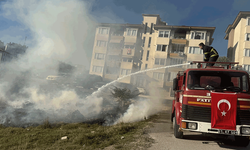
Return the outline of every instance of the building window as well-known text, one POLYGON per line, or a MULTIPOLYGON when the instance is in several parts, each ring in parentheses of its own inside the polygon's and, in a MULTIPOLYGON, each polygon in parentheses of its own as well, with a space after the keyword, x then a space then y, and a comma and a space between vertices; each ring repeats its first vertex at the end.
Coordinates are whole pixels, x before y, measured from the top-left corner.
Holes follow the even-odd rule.
POLYGON ((246 41, 250 41, 250 33, 247 33, 246 36, 246 41))
POLYGON ((155 24, 151 23, 150 35, 151 34, 152 34, 153 29, 153 25, 155 24))
POLYGON ((151 44, 151 37, 149 37, 148 48, 150 48, 151 44))
POLYGON ((163 37, 168 38, 169 36, 170 31, 159 31, 159 33, 158 37, 163 37))
POLYGON ((142 46, 143 48, 145 45, 145 43, 146 37, 143 37, 142 46))
POLYGON ((163 80, 164 74, 165 73, 161 73, 155 72, 153 74, 153 78, 159 80, 163 80))
POLYGON ((173 72, 169 72, 168 75, 167 81, 172 82, 175 77, 176 77, 177 73, 173 72))
POLYGON ((250 65, 243 65, 244 70, 248 72, 250 72, 250 65))
POLYGON ((96 46, 101 47, 106 47, 107 46, 107 42, 105 41, 103 41, 97 40, 96 46))
POLYGON ((95 53, 95 59, 102 60, 104 59, 104 54, 100 53, 95 53))
POLYGON ((165 52, 167 48, 167 45, 157 45, 157 49, 155 50, 165 52))
MULTIPOLYGON (((170 59, 170 65, 172 65, 183 64, 183 59, 171 58, 170 59)), ((181 66, 180 65, 180 67, 181 67, 181 66)))
POLYGON ((184 53, 185 45, 183 44, 172 44, 171 53, 182 53, 180 52, 184 53))
POLYGON ((245 49, 244 52, 245 50, 244 55, 245 56, 250 57, 250 49, 245 49))
POLYGON ((125 62, 132 62, 132 58, 123 58, 122 61, 125 62))
POLYGON ((247 18, 247 25, 250 25, 250 18, 247 18))
POLYGON ((136 36, 137 34, 137 30, 135 29, 127 28, 127 36, 136 36))
POLYGON ((144 59, 143 58, 143 50, 141 50, 141 59, 140 60, 144 59))
POLYGON ((202 49, 201 49, 198 47, 190 47, 189 49, 189 53, 192 54, 202 54, 203 53, 202 49))
POLYGON ((166 63, 166 59, 162 58, 155 58, 155 65, 165 65, 166 63))
POLYGON ((116 31, 112 31, 111 35, 116 36, 123 36, 124 34, 124 30, 114 30, 116 31))
POLYGON ((92 71, 92 72, 101 73, 103 72, 103 67, 99 66, 93 66, 92 71))
POLYGON ((145 23, 144 29, 144 33, 145 35, 147 31, 147 27, 148 23, 145 23))
POLYGON ((205 39, 205 32, 191 32, 191 39, 200 39, 201 40, 205 39))
POLYGON ((126 75, 131 74, 131 70, 127 69, 121 69, 121 75, 126 75))
POLYGON ((99 28, 99 34, 108 34, 109 33, 109 29, 107 28, 99 28))
POLYGON ((148 64, 145 64, 145 71, 148 67, 148 64))
POLYGON ((148 49, 147 54, 146 61, 148 61, 149 57, 149 55, 150 51, 148 49))

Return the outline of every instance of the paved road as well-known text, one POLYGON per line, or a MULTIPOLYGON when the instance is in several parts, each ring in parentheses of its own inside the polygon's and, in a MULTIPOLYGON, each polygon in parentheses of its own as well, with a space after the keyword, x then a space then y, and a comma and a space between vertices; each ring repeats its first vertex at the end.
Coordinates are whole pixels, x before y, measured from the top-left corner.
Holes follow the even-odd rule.
POLYGON ((249 147, 243 148, 226 145, 219 140, 211 137, 205 136, 203 136, 199 133, 192 132, 188 132, 184 133, 184 139, 176 139, 173 134, 173 130, 172 123, 169 118, 170 118, 170 110, 171 109, 167 108, 160 113, 159 114, 159 119, 157 119, 154 123, 154 127, 150 129, 149 134, 154 140, 155 138, 155 142, 152 147, 149 148, 149 150, 224 150, 228 149, 233 150, 250 150, 250 145, 247 146, 249 147))

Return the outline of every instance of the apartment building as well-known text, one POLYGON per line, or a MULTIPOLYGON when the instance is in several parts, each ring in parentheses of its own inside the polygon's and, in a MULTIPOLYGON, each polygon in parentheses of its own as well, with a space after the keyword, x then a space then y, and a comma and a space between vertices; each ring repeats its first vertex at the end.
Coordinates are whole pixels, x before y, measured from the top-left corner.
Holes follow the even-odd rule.
MULTIPOLYGON (((212 36, 216 27, 175 26, 169 25, 167 23, 162 21, 159 15, 143 14, 143 19, 142 24, 99 24, 96 31, 95 44, 93 50, 90 72, 90 74, 102 75, 103 79, 114 80, 125 75, 141 70, 166 66, 166 65, 170 65, 186 63, 192 61, 203 61, 203 54, 201 49, 199 49, 198 44, 202 42, 208 45, 212 45, 213 40, 212 36)), ((132 84, 147 89, 158 95, 163 95, 163 97, 173 97, 172 85, 172 81, 178 72, 192 66, 186 66, 184 67, 178 67, 166 69, 161 69, 144 73, 125 78, 119 82, 132 84)))
POLYGON ((227 56, 230 60, 235 62, 239 62, 239 65, 242 65, 243 68, 250 73, 250 14, 249 10, 248 12, 243 11, 245 12, 239 12, 233 23, 228 26, 225 32, 226 34, 227 35, 223 38, 227 40, 228 40, 228 47, 227 56))

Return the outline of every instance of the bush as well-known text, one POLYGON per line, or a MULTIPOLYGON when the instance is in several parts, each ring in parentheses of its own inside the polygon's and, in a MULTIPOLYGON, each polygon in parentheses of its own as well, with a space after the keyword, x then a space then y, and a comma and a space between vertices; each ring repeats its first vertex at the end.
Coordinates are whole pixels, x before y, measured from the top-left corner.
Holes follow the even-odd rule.
POLYGON ((114 98, 120 98, 118 99, 125 101, 123 100, 128 100, 134 98, 135 98, 140 95, 139 91, 137 90, 132 91, 126 88, 121 88, 115 87, 111 93, 114 98))
POLYGON ((41 126, 43 129, 47 129, 52 127, 50 121, 49 123, 48 117, 47 120, 46 118, 41 126))

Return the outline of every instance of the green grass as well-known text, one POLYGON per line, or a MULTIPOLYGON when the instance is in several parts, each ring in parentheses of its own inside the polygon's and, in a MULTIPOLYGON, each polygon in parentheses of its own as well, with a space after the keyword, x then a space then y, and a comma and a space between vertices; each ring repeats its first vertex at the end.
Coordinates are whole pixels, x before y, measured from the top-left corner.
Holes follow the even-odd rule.
POLYGON ((67 149, 101 149, 112 146, 112 148, 119 149, 131 149, 131 147, 142 147, 149 146, 152 141, 145 133, 145 128, 148 126, 151 119, 148 120, 134 123, 122 123, 112 126, 103 126, 95 124, 93 125, 80 123, 68 124, 54 124, 52 125, 45 119, 44 124, 36 127, 23 128, 9 127, 0 126, 0 150, 13 149, 17 150, 26 149, 38 150, 39 149, 54 150, 58 149, 62 150, 67 149), (61 140, 62 136, 66 136, 69 138, 66 140, 61 140), (120 139, 123 135, 124 139, 120 139))

